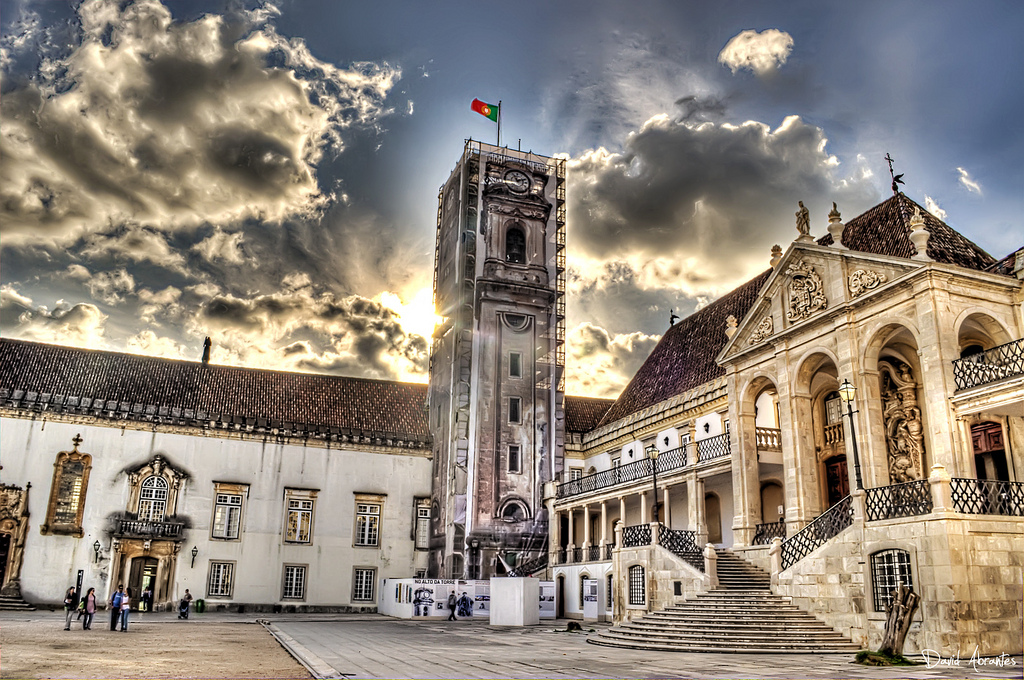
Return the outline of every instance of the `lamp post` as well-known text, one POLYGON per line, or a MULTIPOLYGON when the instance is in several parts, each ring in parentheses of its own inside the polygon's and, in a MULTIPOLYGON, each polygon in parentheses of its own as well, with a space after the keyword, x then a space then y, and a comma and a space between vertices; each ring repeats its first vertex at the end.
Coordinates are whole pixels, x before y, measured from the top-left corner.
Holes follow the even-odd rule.
POLYGON ((652 445, 646 449, 648 456, 652 461, 653 483, 653 493, 654 497, 653 504, 653 522, 659 522, 658 503, 657 478, 657 460, 659 453, 657 446, 652 445))
POLYGON ((93 545, 95 560, 96 563, 98 563, 101 546, 100 541, 96 540, 93 545))
POLYGON ((852 403, 856 395, 856 387, 845 378, 839 388, 839 393, 841 398, 847 405, 847 415, 849 418, 855 473, 855 477, 857 490, 863 490, 863 488, 854 420, 854 414, 859 412, 852 409, 852 403))
POLYGON ((193 569, 194 567, 194 563, 199 551, 198 550, 197 546, 194 546, 192 550, 191 551, 192 561, 191 565, 193 569))

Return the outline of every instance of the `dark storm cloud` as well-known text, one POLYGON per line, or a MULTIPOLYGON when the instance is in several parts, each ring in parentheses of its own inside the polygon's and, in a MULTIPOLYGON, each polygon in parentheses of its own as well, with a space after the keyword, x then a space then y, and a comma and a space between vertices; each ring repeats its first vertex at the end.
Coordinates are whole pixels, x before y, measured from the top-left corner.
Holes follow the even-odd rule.
MULTIPOLYGON (((315 168, 325 153, 338 153, 343 147, 343 131, 355 126, 374 128, 387 112, 383 101, 401 74, 387 64, 358 63, 345 70, 315 59, 301 40, 282 38, 266 20, 268 11, 239 12, 229 20, 211 13, 189 22, 177 22, 158 0, 145 0, 122 6, 109 0, 91 0, 78 5, 79 36, 69 53, 45 56, 35 75, 4 92, 0 149, 5 161, 0 169, 0 217, 7 243, 62 239, 135 220, 161 230, 209 224, 228 225, 252 216, 270 222, 293 216, 318 216, 333 198, 318 185, 315 168)), ((6 40, 5 57, 30 48, 38 39, 6 40)), ((17 61, 7 58, 5 68, 17 61)))

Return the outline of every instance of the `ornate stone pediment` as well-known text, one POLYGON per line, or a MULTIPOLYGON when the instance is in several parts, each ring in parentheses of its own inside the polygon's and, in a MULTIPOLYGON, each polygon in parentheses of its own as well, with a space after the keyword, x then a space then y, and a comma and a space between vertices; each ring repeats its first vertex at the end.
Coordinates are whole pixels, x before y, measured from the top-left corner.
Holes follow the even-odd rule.
POLYGON ((877 288, 887 282, 888 278, 886 274, 872 270, 861 269, 857 269, 850 274, 848 281, 848 289, 852 298, 855 298, 870 290, 877 288))
POLYGON ((772 335, 774 332, 774 324, 771 315, 768 315, 761 319, 758 325, 754 330, 748 340, 748 345, 753 345, 761 342, 772 335))
POLYGON ((822 279, 811 266, 803 262, 798 262, 787 268, 786 274, 789 278, 787 286, 788 299, 787 320, 794 323, 801 321, 826 308, 828 303, 824 291, 822 279))

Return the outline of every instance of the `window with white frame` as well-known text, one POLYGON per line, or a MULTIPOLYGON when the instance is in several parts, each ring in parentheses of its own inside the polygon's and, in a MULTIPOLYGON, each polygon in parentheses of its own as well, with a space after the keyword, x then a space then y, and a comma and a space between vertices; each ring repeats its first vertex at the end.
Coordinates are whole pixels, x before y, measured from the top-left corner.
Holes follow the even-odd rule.
POLYGON ((138 511, 138 520, 157 522, 163 521, 165 515, 168 492, 168 485, 165 478, 153 475, 146 478, 141 484, 138 511))
POLYGON ((522 354, 518 352, 510 352, 509 357, 509 377, 517 378, 522 377, 522 354))
POLYGON ((284 565, 282 595, 282 599, 304 599, 305 595, 306 575, 307 567, 304 565, 284 565))
POLYGON ((420 499, 417 504, 416 509, 415 540, 415 549, 425 550, 429 548, 431 511, 429 503, 431 499, 420 499))
POLYGON ((239 538, 243 503, 243 495, 248 488, 244 485, 215 483, 215 496, 214 513, 212 525, 212 537, 217 539, 234 540, 239 538))
POLYGON ((508 450, 508 472, 518 473, 521 472, 521 449, 519 445, 509 445, 508 450))
POLYGON ((378 547, 380 538, 379 534, 380 528, 381 506, 379 503, 365 503, 356 501, 356 509, 355 546, 378 547))
POLYGON ((569 470, 569 477, 570 481, 580 480, 583 475, 583 471, 582 468, 576 467, 571 467, 569 470))
POLYGON ((376 569, 372 568, 354 568, 352 601, 371 602, 375 600, 375 591, 376 569))
POLYGON ((234 563, 230 562, 215 562, 211 561, 209 564, 209 574, 207 588, 207 597, 232 597, 233 581, 234 563))
POLYGON ((521 402, 521 397, 510 397, 509 400, 508 423, 522 423, 521 402))
POLYGON ((311 543, 316 497, 317 491, 294 489, 286 489, 286 524, 285 541, 291 543, 301 543, 306 544, 311 543))

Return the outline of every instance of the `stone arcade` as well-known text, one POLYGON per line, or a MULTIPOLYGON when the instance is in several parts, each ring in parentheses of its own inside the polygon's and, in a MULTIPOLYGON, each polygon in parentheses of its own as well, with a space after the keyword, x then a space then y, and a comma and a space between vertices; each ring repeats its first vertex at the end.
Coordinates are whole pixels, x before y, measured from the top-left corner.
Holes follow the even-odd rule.
POLYGON ((601 580, 606 614, 620 623, 712 591, 729 564, 758 565, 770 587, 862 647, 879 643, 887 595, 898 582, 911 585, 923 598, 906 649, 1020 653, 1024 540, 1024 249, 997 261, 900 192, 845 224, 834 205, 824 237, 801 209, 793 244, 772 249, 771 268, 670 328, 616 401, 564 395, 565 166, 558 160, 470 141, 439 195, 434 303, 445 320, 434 332, 429 386, 267 371, 0 340, 0 430, 3 458, 0 516, 2 595, 55 603, 80 568, 101 594, 120 583, 153 587, 158 605, 169 606, 188 588, 213 606, 237 609, 371 610, 381 578, 483 578, 511 573, 555 580, 559 616, 582 617, 583 580, 601 580))

